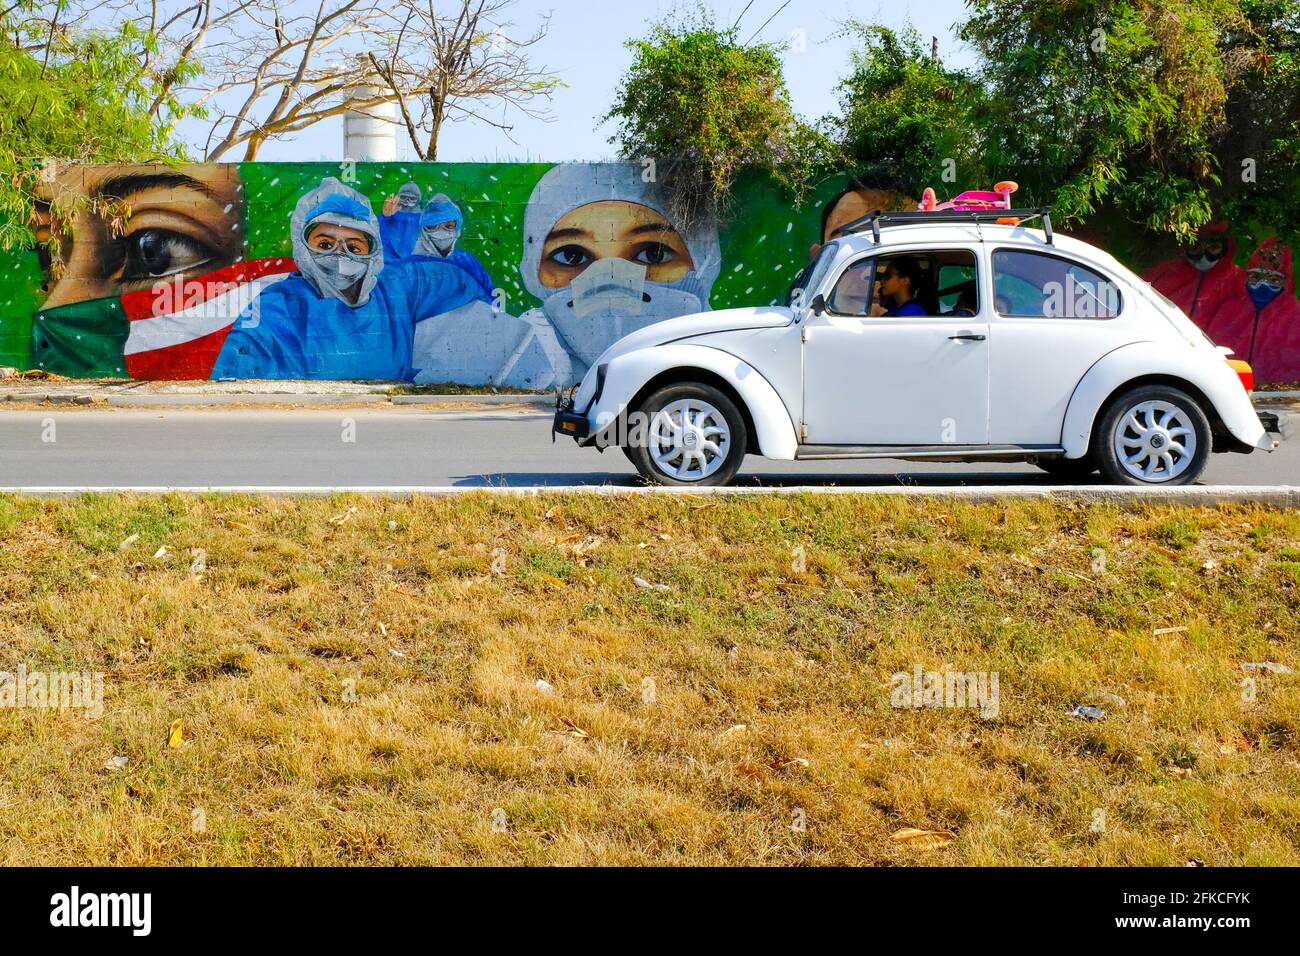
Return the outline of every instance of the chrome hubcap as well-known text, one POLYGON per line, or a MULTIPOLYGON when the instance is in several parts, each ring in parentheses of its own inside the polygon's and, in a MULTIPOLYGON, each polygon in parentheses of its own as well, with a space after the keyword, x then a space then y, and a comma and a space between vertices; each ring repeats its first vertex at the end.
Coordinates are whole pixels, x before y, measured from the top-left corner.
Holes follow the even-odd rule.
POLYGON ((709 477, 722 467, 728 455, 731 440, 730 429, 723 414, 707 402, 697 399, 682 399, 666 406, 655 415, 649 426, 649 450, 652 461, 661 472, 678 480, 694 481, 709 477))
POLYGON ((1197 444, 1195 430, 1187 413, 1176 405, 1163 401, 1145 401, 1131 408, 1118 422, 1113 437, 1114 453, 1126 473, 1144 482, 1164 482, 1177 477, 1187 470, 1196 454, 1197 444))

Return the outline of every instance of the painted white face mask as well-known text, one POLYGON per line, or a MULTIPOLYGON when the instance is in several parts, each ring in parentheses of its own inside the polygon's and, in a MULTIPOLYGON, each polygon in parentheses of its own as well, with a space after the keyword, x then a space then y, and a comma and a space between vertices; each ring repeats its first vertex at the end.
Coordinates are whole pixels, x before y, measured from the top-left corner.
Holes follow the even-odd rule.
POLYGON ((445 257, 452 252, 461 232, 454 227, 439 227, 437 228, 427 228, 422 231, 424 235, 439 254, 445 257))
POLYGON ((368 268, 368 259, 359 258, 344 252, 312 254, 313 265, 317 266, 320 279, 336 291, 342 292, 348 289, 364 275, 368 268))
POLYGON ((568 350, 589 366, 610 345, 625 335, 654 323, 704 310, 699 280, 693 272, 672 283, 646 282, 646 267, 615 256, 596 261, 574 279, 570 286, 555 290, 544 301, 543 310, 568 350))

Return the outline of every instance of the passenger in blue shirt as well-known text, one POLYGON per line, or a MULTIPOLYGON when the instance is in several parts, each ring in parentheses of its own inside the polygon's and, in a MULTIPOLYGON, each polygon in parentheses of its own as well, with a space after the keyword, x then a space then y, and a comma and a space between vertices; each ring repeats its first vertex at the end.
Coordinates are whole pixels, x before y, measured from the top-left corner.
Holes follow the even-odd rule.
POLYGON ((379 220, 380 231, 385 259, 390 264, 411 256, 419 237, 422 193, 420 187, 411 180, 400 188, 395 196, 389 196, 379 220))
POLYGON ((905 316, 926 316, 928 311, 917 299, 924 279, 924 271, 916 260, 908 255, 881 260, 877 280, 879 287, 879 302, 888 309, 883 313, 886 317, 905 316))
POLYGON ((264 288, 233 324, 215 364, 212 378, 413 380, 416 371, 411 364, 415 323, 448 312, 482 297, 480 287, 465 270, 445 261, 415 263, 412 259, 385 265, 378 222, 365 196, 328 177, 321 186, 301 197, 290 220, 296 272, 264 288))
POLYGON ((492 302, 493 284, 488 272, 476 257, 467 251, 454 249, 463 229, 463 215, 458 205, 443 193, 434 196, 426 206, 420 218, 420 233, 412 258, 417 261, 444 260, 455 264, 470 274, 483 290, 484 301, 492 302))

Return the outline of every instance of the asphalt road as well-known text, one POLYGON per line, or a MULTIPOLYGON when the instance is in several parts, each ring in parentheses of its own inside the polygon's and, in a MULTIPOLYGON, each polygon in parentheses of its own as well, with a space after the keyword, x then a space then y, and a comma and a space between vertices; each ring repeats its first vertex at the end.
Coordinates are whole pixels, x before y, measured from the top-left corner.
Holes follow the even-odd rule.
MULTIPOLYGON (((449 410, 415 406, 402 408, 183 410, 80 409, 0 411, 0 487, 163 486, 459 486, 638 485, 631 465, 618 450, 578 449, 571 440, 550 441, 550 416, 533 409, 449 410)), ((1054 482, 1034 466, 1002 463, 956 464, 891 461, 776 462, 750 456, 740 474, 739 484, 784 485, 895 486, 1050 485, 1054 482)), ((1300 440, 1299 436, 1274 453, 1213 455, 1202 485, 1300 485, 1300 440)), ((1292 423, 1300 434, 1300 414, 1291 413, 1292 423)))

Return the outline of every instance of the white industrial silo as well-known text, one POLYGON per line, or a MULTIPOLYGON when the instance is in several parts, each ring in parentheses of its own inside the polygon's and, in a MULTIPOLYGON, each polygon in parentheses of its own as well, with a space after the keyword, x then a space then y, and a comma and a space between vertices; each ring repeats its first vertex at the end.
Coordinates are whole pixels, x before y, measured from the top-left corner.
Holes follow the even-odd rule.
MULTIPOLYGON (((344 158, 360 161, 395 161, 397 157, 397 125, 396 104, 391 102, 368 107, 363 110, 350 110, 344 114, 344 158)), ((364 86, 356 89, 355 96, 360 99, 381 94, 380 88, 364 86)))

